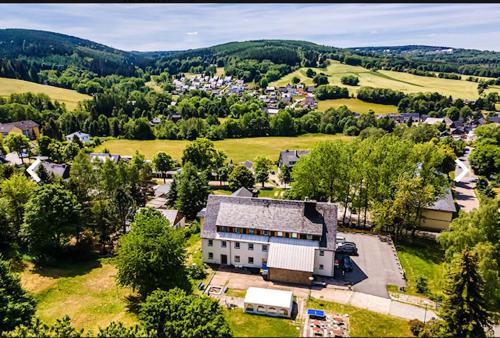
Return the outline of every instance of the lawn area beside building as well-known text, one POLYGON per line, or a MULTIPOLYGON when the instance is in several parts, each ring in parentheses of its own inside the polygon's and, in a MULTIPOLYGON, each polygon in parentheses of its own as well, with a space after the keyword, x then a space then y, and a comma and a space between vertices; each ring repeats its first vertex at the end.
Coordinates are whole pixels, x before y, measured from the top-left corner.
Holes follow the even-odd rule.
MULTIPOLYGON (((353 138, 342 134, 333 135, 321 134, 306 134, 294 137, 262 137, 231 139, 227 139, 214 142, 216 148, 225 152, 228 156, 228 160, 232 159, 235 162, 241 162, 247 160, 253 161, 258 155, 265 156, 274 161, 278 160, 280 151, 290 149, 310 149, 319 142, 330 140, 338 140, 347 141, 353 138)), ((151 159, 158 152, 163 151, 169 154, 175 159, 180 160, 184 149, 190 141, 184 140, 135 140, 113 139, 106 141, 95 149, 96 152, 101 152, 107 149, 110 153, 122 155, 132 155, 137 151, 141 152, 147 159, 151 159)))
POLYGON ((396 247, 398 256, 407 278, 407 284, 406 293, 413 295, 425 296, 438 295, 442 295, 443 277, 445 273, 444 264, 444 252, 437 241, 430 240, 418 239, 418 241, 396 243, 396 247), (428 292, 423 294, 417 292, 417 281, 421 276, 427 279, 428 292))
POLYGON ((229 310, 227 309, 224 310, 225 317, 229 324, 235 337, 298 337, 300 333, 301 324, 293 320, 284 318, 277 318, 265 316, 244 313, 242 309, 238 308, 229 310))
POLYGON ((32 293, 37 302, 37 310, 36 314, 40 319, 49 323, 53 323, 58 319, 67 315, 71 318, 71 322, 74 327, 95 330, 99 327, 105 327, 112 321, 121 321, 127 326, 138 323, 136 315, 128 310, 129 302, 126 298, 133 295, 132 289, 120 287, 116 283, 115 278, 117 271, 111 259, 101 259, 87 262, 76 262, 61 264, 56 267, 35 268, 33 264, 28 261, 20 274, 23 287, 32 293))
POLYGON ((349 335, 352 337, 409 337, 413 336, 409 328, 408 321, 392 316, 376 313, 368 310, 362 309, 348 305, 338 304, 312 298, 308 300, 307 308, 311 308, 324 310, 328 314, 349 314, 349 335))

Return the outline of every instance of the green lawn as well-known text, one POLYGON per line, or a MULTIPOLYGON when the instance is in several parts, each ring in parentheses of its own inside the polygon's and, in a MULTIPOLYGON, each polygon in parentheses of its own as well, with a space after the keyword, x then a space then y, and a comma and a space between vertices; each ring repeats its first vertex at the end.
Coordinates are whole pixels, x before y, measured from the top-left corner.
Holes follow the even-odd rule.
POLYGON ((226 294, 227 296, 234 297, 245 298, 246 294, 246 290, 242 289, 227 289, 226 294))
MULTIPOLYGON (((443 95, 466 99, 477 99, 479 96, 477 89, 477 83, 463 80, 455 80, 413 75, 408 73, 382 70, 375 72, 359 66, 353 66, 342 64, 337 61, 331 60, 331 64, 325 69, 313 68, 317 73, 323 72, 328 76, 330 84, 349 88, 350 93, 356 94, 358 89, 363 86, 369 86, 379 88, 388 88, 402 91, 406 93, 429 92, 438 92, 443 95), (344 75, 354 75, 358 77, 360 81, 359 86, 353 86, 343 85, 340 80, 344 75)), ((305 76, 307 68, 301 68, 270 84, 273 86, 284 86, 291 83, 291 79, 295 76, 299 77, 307 85, 312 85, 312 79, 305 76)), ((491 88, 490 91, 500 92, 500 88, 491 88)))
POLYGON ((406 320, 391 316, 377 313, 368 310, 362 309, 348 305, 339 304, 316 299, 313 298, 308 301, 308 308, 322 309, 331 314, 335 313, 340 314, 349 314, 349 336, 354 337, 409 337, 413 336, 409 328, 408 322, 406 320))
POLYGON ((0 77, 0 96, 8 96, 14 93, 19 93, 30 92, 47 94, 52 99, 66 104, 66 107, 71 110, 75 108, 79 101, 90 99, 91 97, 87 95, 78 93, 77 91, 46 85, 39 84, 32 82, 14 79, 0 77))
POLYGON ((422 295, 416 292, 416 281, 419 277, 423 277, 427 278, 429 291, 427 295, 442 295, 443 282, 445 274, 443 261, 444 253, 439 244, 436 241, 419 239, 413 243, 409 242, 396 243, 397 254, 405 271, 407 279, 407 286, 406 293, 414 295, 422 295))
POLYGON ((235 337, 298 337, 301 329, 301 325, 293 320, 282 318, 276 318, 265 316, 256 315, 244 313, 242 309, 237 308, 229 310, 225 309, 225 316, 232 330, 235 337))
POLYGON ((284 198, 284 194, 286 190, 281 188, 275 188, 271 189, 265 188, 267 189, 260 189, 258 193, 258 197, 272 198, 276 199, 280 199, 284 198))
POLYGON ((318 101, 318 111, 324 111, 330 108, 337 108, 344 105, 348 107, 352 111, 360 113, 368 113, 369 110, 373 110, 375 113, 380 114, 397 113, 398 111, 397 106, 391 105, 378 104, 366 102, 355 98, 348 99, 344 99, 326 100, 318 101))
POLYGON ((188 265, 194 263, 199 265, 203 265, 202 257, 201 244, 201 240, 200 233, 196 233, 198 234, 193 234, 186 242, 187 263, 188 265))
POLYGON ((96 330, 99 326, 103 327, 108 325, 111 321, 120 321, 127 325, 134 325, 137 321, 136 316, 127 310, 128 302, 126 297, 132 295, 131 289, 119 287, 116 283, 115 278, 117 271, 111 260, 107 259, 81 263, 69 263, 55 267, 47 267, 36 270, 30 262, 20 274, 23 287, 33 294, 37 302, 37 316, 44 321, 51 322, 66 315, 70 316, 72 323, 75 327, 96 330))
MULTIPOLYGON (((227 139, 214 142, 217 149, 224 151, 233 162, 241 162, 245 160, 253 160, 259 155, 266 156, 274 161, 278 160, 280 151, 288 149, 310 149, 317 143, 321 141, 332 140, 351 140, 351 137, 340 134, 336 135, 314 134, 308 134, 295 137, 264 137, 233 139, 227 139)), ((182 156, 182 152, 185 147, 190 141, 184 140, 130 140, 116 139, 106 141, 94 150, 98 152, 106 149, 115 154, 126 155, 133 155, 137 150, 144 154, 149 160, 158 152, 165 151, 179 161, 182 156)))

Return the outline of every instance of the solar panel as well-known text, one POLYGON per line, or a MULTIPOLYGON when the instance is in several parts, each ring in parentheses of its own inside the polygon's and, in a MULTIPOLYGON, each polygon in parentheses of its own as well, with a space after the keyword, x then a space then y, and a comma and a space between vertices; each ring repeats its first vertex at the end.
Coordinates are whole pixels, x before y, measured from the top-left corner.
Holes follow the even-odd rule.
POLYGON ((307 309, 307 313, 309 316, 323 318, 325 317, 325 314, 323 310, 309 309, 307 309))

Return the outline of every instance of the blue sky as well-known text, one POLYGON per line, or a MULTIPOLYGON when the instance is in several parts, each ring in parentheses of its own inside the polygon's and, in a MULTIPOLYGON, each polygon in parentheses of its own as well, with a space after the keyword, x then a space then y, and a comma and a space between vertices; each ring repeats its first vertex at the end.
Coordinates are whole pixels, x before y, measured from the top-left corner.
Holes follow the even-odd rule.
POLYGON ((120 49, 145 51, 162 50, 174 50, 203 47, 226 42, 268 38, 305 40, 327 45, 342 47, 420 44, 493 50, 500 51, 500 4, 0 4, 0 28, 23 28, 47 30, 82 37, 120 49))

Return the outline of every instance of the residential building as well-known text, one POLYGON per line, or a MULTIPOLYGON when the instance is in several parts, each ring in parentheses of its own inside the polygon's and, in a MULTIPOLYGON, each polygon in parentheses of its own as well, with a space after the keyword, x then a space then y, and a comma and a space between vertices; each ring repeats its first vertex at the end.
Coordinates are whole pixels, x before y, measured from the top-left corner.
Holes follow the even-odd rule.
POLYGON ((244 187, 242 187, 240 188, 231 194, 231 196, 240 197, 253 197, 253 193, 244 187))
POLYGON ((83 133, 79 131, 78 131, 71 134, 65 136, 65 137, 68 142, 73 142, 75 137, 77 137, 83 144, 91 142, 89 134, 83 133))
POLYGON ((69 166, 65 164, 60 164, 43 161, 40 159, 36 159, 26 170, 33 180, 38 183, 43 179, 41 173, 42 167, 46 175, 58 177, 64 180, 69 178, 69 166))
POLYGON ((454 200, 452 194, 451 189, 448 189, 444 196, 431 205, 422 209, 420 224, 421 228, 432 231, 439 231, 446 230, 449 226, 453 218, 453 216, 457 211, 454 200))
POLYGON ((90 156, 90 160, 93 161, 98 160, 102 162, 109 160, 111 160, 116 163, 120 162, 121 156, 119 155, 107 153, 90 153, 89 156, 90 156))
POLYGON ((203 262, 208 263, 250 268, 267 268, 268 278, 272 281, 310 285, 314 275, 323 276, 333 276, 334 272, 335 243, 337 223, 337 208, 336 204, 311 201, 299 201, 217 195, 209 195, 201 230, 203 262))
POLYGON ((184 226, 186 225, 186 221, 185 217, 180 211, 171 209, 157 209, 162 215, 164 217, 171 223, 169 224, 175 228, 185 227, 184 226))
POLYGON ((281 152, 280 153, 278 163, 279 168, 281 168, 284 166, 293 167, 300 158, 301 157, 310 153, 309 152, 308 150, 286 150, 281 152))
POLYGON ((32 140, 38 138, 40 134, 39 125, 35 122, 31 120, 22 120, 24 121, 19 121, 8 123, 0 123, 0 132, 5 138, 8 134, 15 133, 22 134, 32 140))

